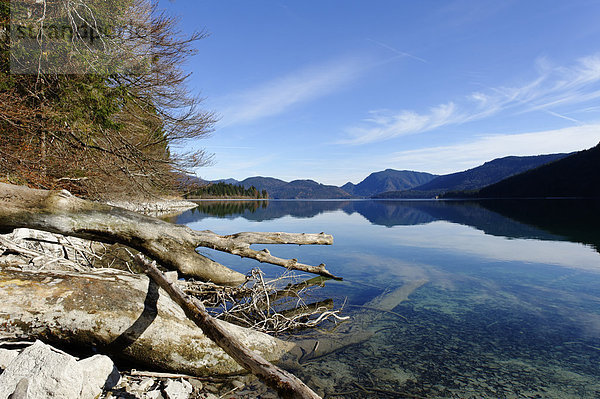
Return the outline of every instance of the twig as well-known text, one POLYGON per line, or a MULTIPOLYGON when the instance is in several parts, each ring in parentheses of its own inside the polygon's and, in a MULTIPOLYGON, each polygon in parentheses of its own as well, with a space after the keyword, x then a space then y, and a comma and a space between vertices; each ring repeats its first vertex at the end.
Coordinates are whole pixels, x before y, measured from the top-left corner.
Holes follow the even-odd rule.
POLYGON ((299 277, 288 273, 274 280, 266 281, 259 269, 253 269, 247 277, 247 282, 242 286, 237 288, 229 287, 223 288, 205 283, 187 283, 188 287, 192 286, 198 289, 185 288, 185 292, 201 298, 208 308, 218 309, 213 313, 214 317, 228 321, 263 332, 277 334, 296 329, 313 328, 327 321, 342 321, 348 318, 339 316, 341 309, 333 310, 333 301, 329 299, 309 304, 305 303, 304 298, 308 287, 323 281, 323 277, 314 278, 304 282, 293 284, 288 283, 284 289, 278 289, 277 284, 299 277))
POLYGON ((225 382, 237 377, 233 376, 231 378, 225 377, 212 377, 193 376, 185 374, 144 371, 133 369, 127 373, 135 377, 165 378, 176 378, 191 379, 203 381, 214 382, 225 382))

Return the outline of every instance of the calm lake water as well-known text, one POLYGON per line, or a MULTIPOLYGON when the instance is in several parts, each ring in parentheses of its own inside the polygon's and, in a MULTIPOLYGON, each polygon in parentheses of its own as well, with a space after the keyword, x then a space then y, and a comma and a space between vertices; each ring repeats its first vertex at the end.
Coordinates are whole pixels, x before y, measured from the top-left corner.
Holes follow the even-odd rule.
MULTIPOLYGON (((311 264, 325 263, 331 272, 343 277, 344 281, 330 281, 313 293, 315 300, 332 297, 337 307, 347 301, 342 313, 353 318, 333 333, 313 333, 326 340, 337 334, 350 343, 352 334, 368 337, 355 344, 344 347, 331 354, 306 362, 297 374, 321 394, 329 397, 520 398, 600 398, 600 203, 596 201, 554 200, 502 201, 290 201, 242 202, 202 201, 198 208, 180 215, 175 221, 200 230, 209 229, 223 235, 241 231, 325 232, 334 235, 334 246, 268 246, 273 254, 311 264)), ((258 265, 255 261, 240 259, 227 254, 205 251, 209 256, 243 273, 258 265)), ((283 270, 276 266, 260 265, 269 277, 280 275, 283 270)))

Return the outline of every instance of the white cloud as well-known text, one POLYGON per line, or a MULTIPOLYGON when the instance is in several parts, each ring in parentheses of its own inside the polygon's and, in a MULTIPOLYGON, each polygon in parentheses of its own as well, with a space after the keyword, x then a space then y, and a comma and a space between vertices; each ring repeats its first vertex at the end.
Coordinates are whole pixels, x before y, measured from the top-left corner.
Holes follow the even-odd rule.
POLYGON ((293 72, 285 76, 271 80, 260 85, 226 97, 221 101, 227 104, 222 112, 223 116, 222 125, 230 125, 250 122, 282 113, 297 104, 305 102, 327 95, 339 89, 357 77, 365 67, 365 64, 356 59, 343 59, 327 63, 304 68, 293 72))
POLYGON ((453 173, 477 166, 492 159, 511 155, 523 156, 578 151, 595 146, 600 142, 600 123, 591 125, 579 126, 554 130, 507 135, 493 135, 481 136, 472 141, 464 143, 444 146, 438 146, 398 152, 392 155, 386 162, 396 168, 426 171, 439 174, 453 173))
MULTIPOLYGON (((457 125, 486 118, 508 110, 518 113, 539 111, 580 125, 584 122, 565 114, 564 107, 578 105, 588 109, 592 104, 589 102, 600 99, 600 54, 580 58, 575 64, 569 67, 553 66, 545 59, 538 60, 537 65, 539 76, 530 82, 519 87, 501 87, 489 88, 484 92, 478 91, 466 95, 462 101, 452 101, 432 107, 426 112, 419 113, 413 110, 385 111, 370 111, 371 116, 363 120, 360 125, 346 129, 348 138, 339 142, 347 144, 363 144, 381 141, 400 136, 425 132, 449 125, 457 125)), ((573 113, 580 110, 568 110, 573 113)))
POLYGON ((403 110, 397 113, 390 115, 388 111, 370 111, 371 116, 362 122, 370 123, 368 127, 355 127, 348 129, 348 133, 354 138, 342 142, 354 144, 363 144, 371 142, 383 140, 402 135, 417 133, 431 130, 444 125, 459 123, 468 117, 459 113, 454 103, 451 102, 446 104, 442 104, 432 108, 427 114, 422 114, 409 110, 403 110))

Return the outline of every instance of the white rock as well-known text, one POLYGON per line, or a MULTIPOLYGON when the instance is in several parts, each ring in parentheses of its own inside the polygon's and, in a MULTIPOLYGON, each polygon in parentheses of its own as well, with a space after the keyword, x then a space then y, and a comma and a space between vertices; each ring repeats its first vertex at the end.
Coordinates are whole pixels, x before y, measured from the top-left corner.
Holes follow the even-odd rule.
POLYGON ((178 272, 176 271, 169 271, 164 273, 165 277, 169 282, 174 283, 178 280, 178 272))
POLYGON ((149 392, 148 391, 145 395, 145 398, 148 399, 163 399, 163 397, 160 391, 158 390, 154 390, 149 392))
POLYGON ((106 203, 109 205, 119 207, 132 211, 152 216, 159 216, 174 213, 180 213, 186 210, 197 207, 197 204, 189 201, 181 200, 175 200, 163 199, 165 200, 147 201, 110 201, 106 203))
POLYGON ((179 381, 177 380, 169 380, 164 391, 167 396, 167 399, 188 399, 190 394, 192 393, 193 389, 192 385, 188 382, 184 380, 179 381))
POLYGON ((78 362, 70 355, 56 352, 51 346, 45 344, 37 340, 34 344, 24 350, 15 358, 11 362, 0 376, 0 399, 6 399, 16 391, 18 383, 21 387, 28 384, 27 395, 27 399, 44 399, 48 398, 63 399, 93 399, 99 395, 104 386, 114 381, 114 366, 111 360, 104 356, 97 356, 78 362), (23 383, 25 379, 29 384, 23 383))
POLYGON ((133 384, 131 387, 132 390, 144 392, 149 390, 154 384, 154 380, 150 378, 146 378, 139 383, 137 384, 133 384))
POLYGON ((37 341, 27 348, 12 361, 0 376, 0 399, 7 399, 15 390, 18 383, 25 378, 29 380, 28 399, 44 399, 49 397, 60 398, 78 398, 82 388, 82 373, 78 367, 75 358, 53 351, 50 346, 45 345, 41 341, 37 341))
POLYGON ((19 351, 13 350, 9 350, 0 348, 0 370, 2 370, 6 369, 11 362, 19 355, 19 351))
POLYGON ((101 394, 103 388, 111 388, 117 385, 120 381, 120 375, 109 357, 102 355, 94 355, 94 356, 78 361, 77 364, 81 370, 83 378, 82 384, 83 386, 80 396, 81 399, 88 398, 94 398, 101 394))

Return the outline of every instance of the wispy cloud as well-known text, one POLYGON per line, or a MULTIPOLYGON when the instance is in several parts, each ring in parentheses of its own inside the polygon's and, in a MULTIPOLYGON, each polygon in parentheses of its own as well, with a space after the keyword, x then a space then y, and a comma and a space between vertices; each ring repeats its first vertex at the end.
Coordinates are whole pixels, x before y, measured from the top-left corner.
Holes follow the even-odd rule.
POLYGON ((338 90, 359 76, 364 69, 366 64, 357 59, 342 59, 318 65, 306 67, 295 71, 285 76, 277 78, 259 85, 231 95, 221 100, 227 104, 222 112, 223 116, 222 125, 229 125, 252 122, 267 117, 283 113, 295 105, 307 102, 329 94, 338 90))
POLYGON ((353 144, 363 144, 371 142, 380 141, 398 136, 423 132, 431 130, 446 125, 464 122, 466 116, 459 113, 456 106, 452 101, 448 103, 439 105, 430 109, 429 112, 420 114, 411 110, 402 110, 395 113, 385 110, 377 110, 369 112, 370 116, 363 120, 363 125, 349 128, 348 127, 347 132, 351 138, 342 142, 353 144))
POLYGON ((411 58, 415 60, 419 61, 423 63, 428 63, 428 61, 424 59, 409 53, 402 51, 399 50, 385 43, 376 40, 370 39, 366 39, 369 41, 378 45, 379 46, 387 49, 399 56, 411 58))
POLYGON ((397 168, 427 171, 440 174, 452 173, 474 167, 492 159, 511 155, 522 156, 576 151, 592 147, 600 142, 600 124, 585 125, 553 130, 505 135, 495 135, 481 136, 474 140, 464 143, 442 146, 435 146, 413 150, 402 151, 395 153, 386 160, 388 165, 397 165, 397 168))
POLYGON ((449 125, 458 125, 492 116, 504 111, 510 110, 516 113, 543 112, 558 118, 564 119, 576 124, 584 123, 562 111, 566 106, 581 105, 589 107, 591 101, 600 99, 600 53, 579 59, 574 65, 568 67, 551 66, 547 60, 541 58, 537 64, 539 77, 519 87, 488 87, 481 91, 470 93, 461 99, 434 106, 425 112, 404 109, 397 111, 384 110, 370 111, 369 116, 358 125, 346 129, 347 137, 340 143, 351 144, 363 144, 385 140, 400 136, 425 132, 449 125))

